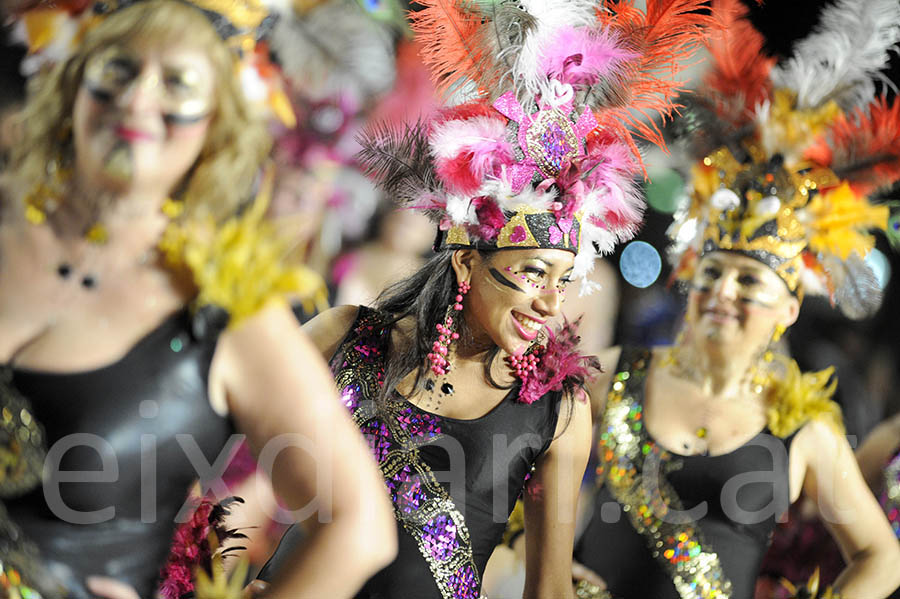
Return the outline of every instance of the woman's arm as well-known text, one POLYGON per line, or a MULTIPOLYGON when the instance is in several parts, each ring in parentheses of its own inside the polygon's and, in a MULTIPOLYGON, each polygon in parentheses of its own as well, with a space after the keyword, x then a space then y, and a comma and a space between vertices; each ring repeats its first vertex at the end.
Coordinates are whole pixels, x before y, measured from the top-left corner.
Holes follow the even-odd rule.
POLYGON ((863 479, 852 451, 844 436, 824 422, 812 421, 798 433, 791 451, 791 469, 799 467, 803 473, 803 490, 818 508, 820 516, 839 545, 848 565, 835 583, 835 588, 847 599, 876 599, 886 597, 900 585, 900 548, 880 507, 863 479))
POLYGON ((591 410, 594 422, 599 422, 605 409, 607 395, 609 391, 622 348, 617 346, 608 348, 597 355, 601 365, 602 372, 593 380, 586 383, 586 387, 590 396, 591 410))
POLYGON ((883 475, 884 466, 900 444, 900 414, 895 416, 876 427, 856 451, 856 458, 865 480, 874 493, 880 493, 884 485, 883 475))
POLYGON ((360 307, 353 305, 341 305, 327 310, 319 314, 303 325, 302 329, 311 343, 315 346, 326 361, 330 360, 346 335, 357 316, 360 307))
POLYGON ((380 472, 371 457, 364 440, 338 398, 332 378, 316 346, 302 332, 287 307, 272 305, 220 337, 210 377, 211 386, 222 386, 231 413, 264 467, 266 455, 277 455, 271 474, 275 490, 290 509, 297 510, 312 503, 318 511, 311 521, 311 537, 295 557, 295 566, 285 572, 265 596, 289 599, 329 597, 351 597, 369 577, 393 559, 396 552, 396 529, 392 510, 380 472))
POLYGON ((588 401, 577 400, 562 405, 555 439, 539 462, 535 473, 527 487, 524 500, 526 556, 526 577, 524 598, 529 599, 547 598, 562 599, 573 596, 571 573, 576 511, 579 490, 590 452, 591 434, 591 407, 588 401))

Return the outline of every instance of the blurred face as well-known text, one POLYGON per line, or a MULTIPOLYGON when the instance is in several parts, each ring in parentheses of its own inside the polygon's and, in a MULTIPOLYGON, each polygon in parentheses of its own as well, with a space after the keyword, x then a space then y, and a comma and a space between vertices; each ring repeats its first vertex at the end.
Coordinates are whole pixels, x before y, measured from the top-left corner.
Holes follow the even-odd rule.
POLYGON ((726 346, 730 345, 743 349, 754 349, 768 345, 777 325, 789 326, 795 321, 799 311, 799 301, 790 294, 785 283, 774 271, 759 261, 739 254, 727 252, 714 252, 704 256, 699 262, 689 297, 686 318, 698 339, 726 346))
POLYGON ((78 172, 86 180, 116 189, 162 186, 166 193, 170 193, 195 162, 203 146, 214 107, 215 74, 212 63, 200 48, 185 41, 170 43, 112 45, 99 50, 86 60, 84 75, 74 106, 73 131, 78 172))
POLYGON ((534 342, 547 320, 559 314, 574 263, 574 254, 565 250, 545 249, 496 251, 483 257, 472 251, 471 288, 465 300, 465 319, 477 339, 489 340, 511 355, 521 355, 534 342))

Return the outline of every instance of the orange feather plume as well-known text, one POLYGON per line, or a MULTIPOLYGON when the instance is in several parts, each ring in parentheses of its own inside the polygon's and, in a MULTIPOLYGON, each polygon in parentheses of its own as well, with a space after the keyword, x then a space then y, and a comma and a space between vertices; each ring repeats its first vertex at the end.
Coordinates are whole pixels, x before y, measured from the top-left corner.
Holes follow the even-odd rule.
POLYGON ((606 123, 619 120, 627 124, 636 135, 664 148, 665 144, 656 117, 668 118, 679 108, 674 102, 677 96, 684 88, 684 82, 675 77, 694 56, 716 24, 708 9, 706 0, 647 0, 646 12, 636 8, 633 0, 615 0, 599 11, 598 18, 601 24, 618 32, 628 47, 634 48, 639 55, 635 62, 630 80, 625 82, 626 92, 630 99, 627 107, 611 108, 601 119, 606 123))
POLYGON ((765 39, 746 18, 747 10, 739 0, 718 0, 713 3, 713 14, 720 27, 708 40, 707 48, 712 58, 712 69, 704 78, 705 85, 712 93, 718 114, 733 126, 740 127, 751 121, 757 105, 769 98, 772 91, 770 72, 776 61, 774 57, 766 56, 763 51, 765 39))
POLYGON ((900 179, 900 103, 888 104, 885 98, 879 96, 864 109, 857 109, 848 114, 838 116, 832 124, 827 133, 805 152, 805 157, 830 168, 843 178, 848 180, 854 192, 859 195, 868 195, 900 179))

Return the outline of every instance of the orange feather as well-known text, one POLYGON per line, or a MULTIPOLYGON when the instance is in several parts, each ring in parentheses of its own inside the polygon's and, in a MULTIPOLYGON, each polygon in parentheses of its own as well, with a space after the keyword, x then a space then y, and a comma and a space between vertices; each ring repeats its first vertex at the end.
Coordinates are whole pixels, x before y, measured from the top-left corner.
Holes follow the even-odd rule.
POLYGON ((848 180, 854 192, 860 195, 868 195, 881 188, 891 185, 900 178, 900 103, 888 104, 885 98, 879 96, 865 108, 859 108, 848 114, 839 116, 832 124, 826 136, 821 138, 805 152, 805 156, 810 159, 829 160, 824 165, 829 167, 848 180))
POLYGON ((604 121, 619 120, 627 124, 636 135, 664 148, 665 142, 656 118, 668 119, 677 109, 675 99, 684 88, 684 82, 677 78, 678 74, 694 56, 716 24, 712 16, 708 14, 705 0, 647 0, 646 12, 636 8, 633 0, 613 0, 597 14, 600 23, 618 32, 628 45, 640 55, 633 63, 631 79, 624 84, 630 98, 629 107, 611 108, 604 117, 604 121))
POLYGON ((768 99, 773 91, 769 75, 777 59, 765 55, 763 51, 765 39, 746 18, 747 10, 739 0, 718 0, 713 3, 713 15, 719 23, 719 30, 707 41, 707 48, 712 58, 712 69, 704 78, 705 85, 711 92, 720 116, 735 127, 739 127, 752 120, 757 105, 768 99))
POLYGON ((417 4, 422 5, 421 9, 409 14, 410 24, 421 47, 420 54, 425 65, 430 68, 437 91, 445 94, 470 73, 475 72, 484 59, 486 50, 477 46, 478 33, 482 27, 481 16, 469 3, 459 0, 419 0, 417 4))

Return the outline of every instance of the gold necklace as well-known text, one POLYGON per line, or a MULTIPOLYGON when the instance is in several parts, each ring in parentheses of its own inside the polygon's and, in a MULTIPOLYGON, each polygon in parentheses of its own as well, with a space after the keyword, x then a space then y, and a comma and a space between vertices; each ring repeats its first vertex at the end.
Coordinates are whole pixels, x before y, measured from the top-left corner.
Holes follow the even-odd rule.
MULTIPOLYGON (((767 365, 772 363, 774 359, 773 353, 767 349, 762 354, 747 370, 742 377, 740 388, 748 388, 754 395, 761 395, 770 386, 772 375, 768 368, 759 366, 760 361, 767 365)), ((697 367, 684 360, 682 352, 682 334, 680 334, 675 344, 666 348, 660 360, 660 367, 669 367, 675 376, 692 381, 697 382, 697 367)), ((694 431, 694 436, 699 440, 704 441, 708 436, 709 430, 707 422, 708 416, 704 410, 702 422, 694 431)), ((684 443, 685 449, 690 448, 684 443)))

